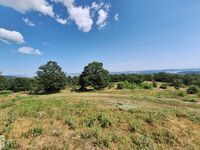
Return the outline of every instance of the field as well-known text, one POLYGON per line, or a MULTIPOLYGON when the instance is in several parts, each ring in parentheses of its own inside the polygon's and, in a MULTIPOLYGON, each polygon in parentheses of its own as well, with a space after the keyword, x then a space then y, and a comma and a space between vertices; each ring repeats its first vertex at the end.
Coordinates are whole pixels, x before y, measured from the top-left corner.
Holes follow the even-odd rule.
POLYGON ((4 143, 5 149, 119 149, 123 150, 132 149, 161 149, 200 150, 200 108, 199 97, 196 95, 189 95, 174 89, 162 90, 161 89, 147 90, 138 89, 132 90, 125 90, 107 89, 102 91, 80 92, 73 92, 68 88, 56 94, 34 96, 23 93, 16 93, 0 96, 0 144, 4 143))

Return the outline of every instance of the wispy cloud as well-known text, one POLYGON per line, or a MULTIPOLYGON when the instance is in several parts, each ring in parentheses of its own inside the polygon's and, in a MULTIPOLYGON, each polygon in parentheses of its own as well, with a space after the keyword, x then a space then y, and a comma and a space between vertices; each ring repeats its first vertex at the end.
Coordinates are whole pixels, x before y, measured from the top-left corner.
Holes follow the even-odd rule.
POLYGON ((119 21, 119 14, 117 13, 114 17, 115 20, 118 21, 119 21))
POLYGON ((39 49, 35 49, 31 47, 22 47, 18 49, 18 52, 23 54, 34 55, 42 55, 42 53, 39 49))
POLYGON ((29 26, 34 27, 36 25, 34 23, 27 18, 22 18, 22 19, 25 23, 26 24, 29 26))

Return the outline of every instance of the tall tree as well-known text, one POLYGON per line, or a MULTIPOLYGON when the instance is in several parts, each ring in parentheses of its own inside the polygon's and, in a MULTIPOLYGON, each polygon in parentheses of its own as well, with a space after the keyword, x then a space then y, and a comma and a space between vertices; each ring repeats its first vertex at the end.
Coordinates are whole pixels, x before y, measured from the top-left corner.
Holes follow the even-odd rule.
POLYGON ((47 93, 59 92, 62 88, 63 89, 66 84, 66 76, 64 72, 63 72, 61 67, 56 63, 56 62, 50 61, 46 64, 41 66, 37 72, 37 76, 35 77, 37 85, 39 89, 38 91, 42 92, 47 93))
POLYGON ((79 84, 80 84, 82 90, 87 90, 85 89, 89 86, 92 86, 94 89, 99 90, 104 88, 108 86, 109 84, 109 72, 103 68, 103 63, 97 62, 94 62, 90 63, 86 66, 85 66, 84 70, 80 76, 79 84))

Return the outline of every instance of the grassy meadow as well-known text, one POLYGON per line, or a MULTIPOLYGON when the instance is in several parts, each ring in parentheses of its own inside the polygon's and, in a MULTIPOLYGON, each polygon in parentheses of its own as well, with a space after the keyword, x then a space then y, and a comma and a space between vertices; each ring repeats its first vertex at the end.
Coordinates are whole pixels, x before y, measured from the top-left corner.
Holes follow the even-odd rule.
POLYGON ((163 149, 200 150, 200 99, 198 95, 190 95, 186 94, 185 89, 176 90, 173 88, 165 90, 160 89, 146 90, 139 89, 127 90, 118 90, 115 88, 106 89, 101 91, 79 92, 72 92, 69 87, 59 93, 47 95, 29 95, 25 93, 18 93, 2 94, 0 97, 0 135, 6 137, 2 140, 4 143, 4 149, 71 149, 118 149, 122 150, 135 149, 142 149, 146 150, 163 149))

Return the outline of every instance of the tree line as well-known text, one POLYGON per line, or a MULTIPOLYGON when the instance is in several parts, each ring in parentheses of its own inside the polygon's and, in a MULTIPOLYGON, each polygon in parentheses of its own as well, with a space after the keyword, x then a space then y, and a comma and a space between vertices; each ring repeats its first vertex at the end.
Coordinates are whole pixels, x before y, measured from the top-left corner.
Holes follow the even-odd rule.
POLYGON ((189 74, 185 75, 177 74, 162 73, 152 74, 144 74, 146 75, 138 74, 110 74, 107 70, 103 68, 103 63, 99 62, 93 62, 84 67, 84 69, 80 76, 71 77, 66 75, 61 68, 56 62, 50 61, 46 64, 39 67, 34 78, 20 78, 8 79, 0 75, 0 91, 5 90, 10 90, 14 92, 27 91, 32 94, 53 93, 58 92, 66 87, 64 86, 78 86, 80 91, 86 91, 91 89, 100 90, 110 86, 114 83, 118 83, 118 89, 122 89, 124 87, 134 88, 138 86, 144 89, 150 89, 157 86, 157 82, 161 82, 166 83, 160 87, 164 89, 168 86, 174 86, 177 90, 182 87, 188 86, 192 86, 194 92, 194 88, 197 89, 200 87, 200 75, 196 74, 189 74), (153 85, 149 85, 143 82, 146 81, 151 81, 153 85))

